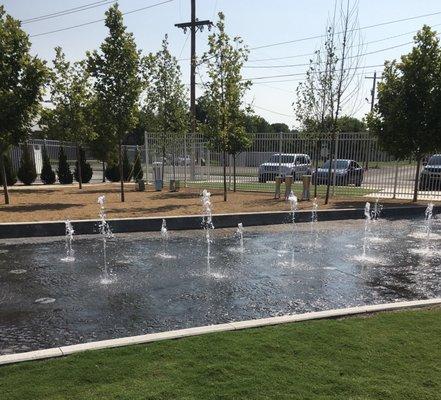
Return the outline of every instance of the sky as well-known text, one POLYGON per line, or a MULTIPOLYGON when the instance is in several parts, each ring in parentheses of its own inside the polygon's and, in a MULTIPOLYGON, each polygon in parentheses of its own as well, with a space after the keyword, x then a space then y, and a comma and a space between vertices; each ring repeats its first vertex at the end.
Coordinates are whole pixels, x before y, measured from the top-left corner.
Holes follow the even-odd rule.
MULTIPOLYGON (((216 21, 218 12, 222 11, 226 18, 226 30, 232 36, 241 36, 250 49, 249 59, 243 70, 243 77, 252 79, 253 84, 245 99, 246 104, 251 104, 255 112, 271 122, 283 122, 292 127, 297 125, 293 108, 296 87, 303 78, 311 54, 320 47, 322 39, 315 37, 323 34, 334 9, 335 0, 196 0, 197 18, 216 21), (274 44, 288 41, 292 43, 274 44), (282 77, 276 75, 291 75, 282 77)), ((363 42, 360 54, 366 54, 358 58, 357 81, 353 84, 359 96, 349 96, 342 113, 362 118, 369 110, 372 79, 365 79, 376 71, 380 75, 384 61, 398 58, 410 50, 414 34, 426 23, 441 31, 441 2, 437 0, 358 0, 359 34, 363 42), (370 26, 393 21, 398 21, 378 26, 370 26)), ((103 19, 105 10, 112 4, 105 0, 98 4, 98 0, 2 0, 6 12, 23 22, 22 28, 31 35, 32 53, 50 62, 54 57, 54 47, 61 46, 69 60, 75 61, 84 58, 86 51, 98 48, 108 32, 102 21, 54 33, 47 32, 103 19), (91 4, 89 9, 49 19, 34 21, 25 20, 81 6, 91 4)), ((137 45, 145 54, 158 51, 164 35, 168 34, 171 52, 180 60, 184 83, 189 84, 189 65, 190 45, 189 34, 175 27, 174 23, 187 22, 190 18, 190 0, 171 0, 163 4, 157 4, 167 0, 119 0, 121 12, 128 12, 152 5, 153 7, 124 15, 125 26, 134 34, 137 45)), ((197 32, 197 53, 200 57, 206 49, 209 31, 197 32)), ((207 79, 203 66, 198 69, 197 84, 197 95, 202 94, 203 84, 207 79)))

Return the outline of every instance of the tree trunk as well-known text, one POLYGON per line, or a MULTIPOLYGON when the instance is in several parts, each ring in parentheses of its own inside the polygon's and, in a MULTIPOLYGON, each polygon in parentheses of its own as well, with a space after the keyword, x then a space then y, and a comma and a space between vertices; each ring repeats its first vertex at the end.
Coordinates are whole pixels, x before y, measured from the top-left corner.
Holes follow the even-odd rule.
POLYGON ((105 171, 105 163, 106 162, 102 161, 102 182, 104 183, 106 182, 105 171))
POLYGON ((422 156, 419 153, 416 158, 417 164, 415 179, 414 185, 413 202, 417 202, 418 198, 419 177, 420 173, 420 169, 422 156))
POLYGON ((78 179, 79 189, 82 189, 82 169, 81 150, 81 146, 77 144, 77 163, 78 167, 77 169, 78 179))
POLYGON ((5 166, 4 161, 4 157, 5 157, 3 153, 0 153, 0 172, 3 184, 3 188, 5 201, 5 204, 9 204, 10 203, 9 196, 8 188, 7 184, 5 166))
POLYGON ((321 142, 319 139, 316 144, 315 164, 315 172, 314 191, 314 198, 317 198, 317 194, 318 178, 317 180, 318 175, 318 171, 319 161, 321 149, 321 142))
POLYGON ((164 178, 165 162, 165 146, 163 146, 162 149, 162 166, 161 175, 162 185, 164 188, 164 178))
POLYGON ((120 186, 121 202, 125 202, 124 183, 123 164, 122 144, 122 141, 120 141, 119 144, 119 161, 120 181, 120 186))
MULTIPOLYGON (((325 203, 323 204, 328 204, 329 200, 330 188, 331 185, 332 167, 334 163, 335 153, 335 133, 333 133, 331 143, 331 149, 329 161, 330 161, 327 177, 327 185, 326 190, 325 203)), ((334 166, 334 174, 335 172, 335 167, 337 166, 334 166)))
POLYGON ((236 154, 233 154, 233 191, 236 192, 236 154))
POLYGON ((224 198, 225 203, 227 200, 227 189, 226 172, 226 152, 224 149, 223 154, 223 180, 224 198))

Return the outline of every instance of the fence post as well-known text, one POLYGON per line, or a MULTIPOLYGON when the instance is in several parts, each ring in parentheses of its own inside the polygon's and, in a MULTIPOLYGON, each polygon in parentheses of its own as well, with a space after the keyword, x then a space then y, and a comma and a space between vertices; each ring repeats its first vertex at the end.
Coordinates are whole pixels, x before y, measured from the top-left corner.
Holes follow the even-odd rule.
POLYGON ((188 187, 187 180, 187 143, 187 133, 185 133, 184 136, 184 186, 187 187, 188 187))
POLYGON ((207 167, 207 181, 210 182, 211 180, 211 154, 210 149, 207 149, 207 159, 206 163, 207 167))
POLYGON ((397 190, 398 175, 399 167, 399 163, 397 159, 395 169, 394 185, 393 194, 393 199, 395 199, 396 198, 397 190))
POLYGON ((148 146, 148 135, 146 131, 144 134, 145 143, 144 147, 145 153, 145 157, 146 163, 145 165, 146 181, 147 186, 149 183, 149 172, 148 167, 149 163, 148 146))
POLYGON ((281 165, 282 149, 282 132, 279 132, 279 177, 281 177, 281 165))

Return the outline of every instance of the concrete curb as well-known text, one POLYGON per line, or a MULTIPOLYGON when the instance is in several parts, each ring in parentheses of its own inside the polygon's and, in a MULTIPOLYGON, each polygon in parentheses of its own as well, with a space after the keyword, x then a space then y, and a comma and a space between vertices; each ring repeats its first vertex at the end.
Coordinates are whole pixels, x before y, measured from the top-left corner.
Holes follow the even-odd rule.
POLYGON ((328 319, 353 315, 358 315, 368 313, 413 308, 419 308, 441 304, 441 298, 435 298, 433 299, 401 302, 362 306, 298 314, 235 322, 170 331, 100 341, 53 348, 22 353, 4 355, 0 356, 0 365, 4 365, 26 361, 54 358, 86 351, 149 343, 153 342, 201 335, 210 333, 240 330, 252 328, 321 319, 328 319))
MULTIPOLYGON (((163 217, 167 222, 167 227, 171 230, 201 229, 201 215, 149 217, 113 219, 108 220, 113 233, 160 231, 163 217)), ((35 222, 0 223, 0 239, 7 239, 27 237, 65 236, 65 221, 42 221, 35 222)), ((258 212, 223 214, 213 214, 213 222, 216 228, 224 228, 235 227, 240 221, 246 226, 268 225, 288 223, 291 219, 290 213, 286 211, 276 212, 258 212)), ((364 219, 364 209, 330 209, 318 211, 318 221, 326 221, 356 219, 364 219)), ((383 208, 382 217, 392 219, 419 216, 424 217, 425 206, 408 206, 404 207, 393 207, 383 208)), ((76 235, 91 234, 96 234, 99 220, 77 220, 72 222, 76 235)), ((296 213, 296 222, 310 222, 311 210, 301 210, 296 213)), ((435 213, 441 213, 441 205, 433 208, 435 213)))

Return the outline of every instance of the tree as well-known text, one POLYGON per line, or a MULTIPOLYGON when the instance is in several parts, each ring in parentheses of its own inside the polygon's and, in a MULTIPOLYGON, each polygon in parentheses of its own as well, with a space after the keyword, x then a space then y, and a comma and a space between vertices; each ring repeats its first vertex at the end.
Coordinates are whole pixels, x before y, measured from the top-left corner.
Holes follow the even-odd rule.
POLYGON ((21 29, 19 21, 6 14, 4 6, 0 5, 0 174, 3 185, 5 204, 9 204, 9 195, 6 180, 4 157, 11 145, 17 145, 26 139, 31 126, 38 111, 44 84, 46 80, 47 72, 44 62, 37 58, 30 55, 30 43, 28 35, 21 29))
MULTIPOLYGON (((328 172, 325 205, 329 200, 331 181, 335 182, 336 175, 333 171, 336 155, 335 141, 339 129, 338 122, 343 108, 354 110, 356 108, 358 91, 360 86, 357 81, 357 73, 361 59, 362 40, 358 26, 358 3, 341 0, 338 8, 336 4, 333 18, 326 30, 326 37, 322 49, 316 52, 314 58, 310 60, 310 66, 307 72, 305 81, 297 87, 297 100, 295 104, 297 118, 306 132, 311 132, 313 127, 316 132, 329 134, 331 138, 330 162, 328 172)), ((316 155, 320 146, 319 134, 317 141, 316 155)))
POLYGON ((188 117, 187 94, 184 84, 182 82, 182 75, 176 58, 172 56, 168 48, 168 40, 166 35, 162 43, 162 49, 155 54, 151 54, 144 60, 146 85, 147 89, 145 94, 144 107, 144 115, 153 114, 153 118, 149 118, 153 130, 159 137, 159 142, 161 146, 162 158, 162 180, 164 177, 164 164, 166 156, 166 148, 170 148, 172 155, 173 179, 176 179, 175 168, 176 162, 175 158, 176 148, 179 142, 183 140, 187 130, 189 121, 188 117))
POLYGON ((47 149, 45 145, 44 145, 42 149, 42 169, 40 174, 40 178, 43 183, 46 184, 54 184, 56 180, 55 172, 53 171, 47 151, 47 149))
POLYGON ((27 143, 25 143, 21 148, 22 152, 21 156, 20 165, 17 175, 19 180, 25 185, 30 185, 36 180, 37 176, 34 161, 29 150, 27 143))
POLYGON ((270 125, 272 129, 273 132, 279 132, 286 133, 290 133, 291 131, 288 125, 284 123, 274 123, 270 125))
MULTIPOLYGON (((2 156, 4 160, 3 159, 5 171, 6 181, 7 186, 13 186, 17 181, 17 176, 15 171, 12 165, 9 155, 7 153, 2 156)), ((3 181, 1 175, 0 177, 0 184, 4 185, 3 184, 3 181)))
POLYGON ((243 79, 241 71, 243 65, 247 60, 248 51, 240 37, 230 38, 225 31, 225 18, 223 13, 218 13, 219 19, 216 25, 216 30, 208 39, 209 50, 203 55, 203 60, 206 64, 209 78, 205 93, 207 100, 207 124, 208 138, 212 146, 216 147, 223 153, 223 179, 224 201, 227 200, 226 165, 227 159, 226 155, 233 148, 232 143, 245 134, 244 123, 244 115, 245 111, 242 107, 242 100, 251 83, 243 79))
POLYGON ((53 108, 44 110, 40 123, 46 133, 63 141, 72 141, 76 143, 77 162, 78 168, 76 181, 77 180, 81 190, 83 180, 82 163, 80 162, 81 154, 81 147, 95 136, 92 124, 92 110, 91 106, 92 96, 92 90, 89 80, 89 74, 86 69, 83 61, 72 63, 66 60, 65 55, 60 47, 55 47, 56 54, 53 63, 54 66, 50 75, 50 98, 53 108))
POLYGON ((68 162, 67 161, 67 157, 65 153, 63 145, 62 147, 61 145, 59 149, 58 164, 58 168, 57 173, 60 184, 71 184, 73 181, 73 176, 68 162))
POLYGON ((418 194, 418 185, 421 161, 424 155, 435 151, 441 148, 441 116, 439 110, 441 102, 441 51, 438 36, 429 26, 424 25, 414 38, 415 45, 409 53, 401 57, 401 62, 393 61, 385 63, 382 82, 378 83, 378 101, 372 114, 368 116, 368 126, 378 137, 382 147, 398 159, 415 158, 417 162, 414 189, 413 200, 417 202, 418 194))
POLYGON ((93 85, 95 90, 97 111, 108 135, 112 138, 110 142, 118 143, 118 154, 120 174, 121 196, 121 202, 125 200, 124 192, 122 142, 127 133, 136 126, 138 110, 138 104, 143 85, 140 69, 140 53, 137 49, 133 35, 127 31, 123 23, 123 16, 117 4, 111 6, 106 13, 105 24, 109 30, 109 34, 100 47, 100 52, 94 51, 88 54, 88 69, 93 79, 93 85), (102 117, 105 116, 105 123, 102 117))
POLYGON ((87 162, 84 148, 83 147, 79 147, 78 154, 79 152, 79 160, 76 161, 75 166, 74 173, 74 177, 77 182, 80 182, 80 180, 84 183, 89 183, 93 175, 93 171, 89 163, 87 162))

